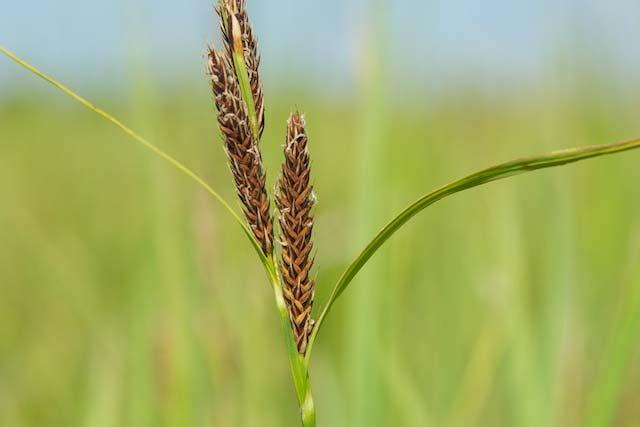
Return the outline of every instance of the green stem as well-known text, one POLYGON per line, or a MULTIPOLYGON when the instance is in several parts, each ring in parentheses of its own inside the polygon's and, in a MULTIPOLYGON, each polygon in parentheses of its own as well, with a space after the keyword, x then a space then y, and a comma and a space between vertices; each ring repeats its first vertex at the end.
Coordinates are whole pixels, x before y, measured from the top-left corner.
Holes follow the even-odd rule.
POLYGON ((288 310, 282 289, 282 282, 277 267, 277 260, 274 254, 268 264, 269 276, 273 287, 276 305, 280 318, 284 334, 288 358, 301 413, 302 423, 303 427, 316 427, 316 417, 315 408, 309 378, 308 366, 303 355, 299 354, 292 331, 288 310))
POLYGON ((303 427, 316 427, 316 414, 315 407, 313 399, 310 388, 308 388, 305 400, 301 406, 302 423, 303 427))

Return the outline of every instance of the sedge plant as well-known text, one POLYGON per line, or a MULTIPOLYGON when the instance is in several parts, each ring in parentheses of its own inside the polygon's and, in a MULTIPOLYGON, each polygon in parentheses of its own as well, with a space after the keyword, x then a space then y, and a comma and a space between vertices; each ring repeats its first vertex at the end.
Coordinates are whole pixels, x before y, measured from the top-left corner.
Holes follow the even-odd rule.
POLYGON ((312 234, 315 199, 311 177, 311 159, 304 115, 295 111, 288 120, 284 144, 282 169, 274 193, 268 191, 260 144, 265 125, 265 101, 259 73, 260 57, 244 0, 220 0, 217 7, 224 47, 220 50, 209 48, 207 66, 219 126, 233 180, 242 209, 242 216, 209 184, 181 162, 140 135, 113 116, 90 102, 60 82, 5 48, 0 47, 1 53, 117 127, 146 149, 170 164, 178 171, 206 190, 233 218, 252 246, 265 271, 272 290, 283 333, 302 424, 306 427, 316 426, 316 411, 310 383, 310 362, 319 334, 333 307, 371 257, 399 230, 426 208, 449 196, 499 180, 541 169, 556 167, 588 159, 640 148, 640 138, 610 144, 566 149, 511 161, 481 170, 454 181, 424 195, 400 212, 380 230, 353 260, 338 279, 328 299, 318 311, 313 311, 316 284, 311 274, 314 263, 312 234))

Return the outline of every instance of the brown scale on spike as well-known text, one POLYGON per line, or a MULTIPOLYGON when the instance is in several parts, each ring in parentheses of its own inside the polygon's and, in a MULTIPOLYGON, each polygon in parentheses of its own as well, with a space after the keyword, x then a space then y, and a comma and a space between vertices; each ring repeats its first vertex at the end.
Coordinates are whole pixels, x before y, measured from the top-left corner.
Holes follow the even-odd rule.
POLYGON ((265 124, 265 117, 264 96, 259 72, 260 60, 256 39, 246 11, 245 0, 221 0, 217 8, 220 19, 222 33, 228 57, 232 58, 233 47, 232 15, 236 20, 239 25, 243 51, 254 102, 257 117, 258 139, 260 139, 264 130, 265 124))
POLYGON ((280 214, 280 221, 282 250, 280 268, 283 279, 283 289, 299 353, 305 354, 313 325, 311 314, 314 297, 315 281, 309 276, 314 260, 311 253, 313 248, 312 238, 313 222, 312 210, 314 203, 313 187, 310 182, 310 160, 308 150, 308 139, 306 134, 304 118, 296 112, 289 118, 287 137, 284 153, 285 158, 282 168, 282 174, 279 180, 276 201, 280 214))
POLYGON ((223 136, 225 146, 238 195, 242 203, 245 216, 257 240, 261 245, 263 252, 269 256, 273 250, 273 222, 270 211, 270 203, 266 189, 266 176, 263 168, 261 155, 254 135, 249 124, 247 109, 245 104, 241 97, 238 83, 229 59, 226 55, 219 53, 210 48, 209 53, 208 67, 211 79, 213 92, 218 113, 218 123, 223 136))

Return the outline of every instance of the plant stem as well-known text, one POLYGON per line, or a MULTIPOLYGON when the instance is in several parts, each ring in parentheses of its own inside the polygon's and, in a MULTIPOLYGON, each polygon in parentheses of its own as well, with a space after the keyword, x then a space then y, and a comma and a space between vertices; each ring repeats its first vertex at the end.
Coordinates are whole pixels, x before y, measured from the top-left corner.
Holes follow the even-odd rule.
POLYGON ((293 334, 288 310, 282 289, 282 282, 277 265, 278 265, 275 253, 269 260, 267 266, 271 283, 273 287, 276 305, 285 337, 286 348, 295 389, 299 404, 302 422, 302 427, 316 427, 316 413, 309 379, 308 364, 303 355, 299 354, 293 334))
POLYGON ((305 400, 301 406, 302 423, 303 427, 316 427, 316 415, 315 406, 312 395, 310 387, 308 387, 306 395, 305 400))

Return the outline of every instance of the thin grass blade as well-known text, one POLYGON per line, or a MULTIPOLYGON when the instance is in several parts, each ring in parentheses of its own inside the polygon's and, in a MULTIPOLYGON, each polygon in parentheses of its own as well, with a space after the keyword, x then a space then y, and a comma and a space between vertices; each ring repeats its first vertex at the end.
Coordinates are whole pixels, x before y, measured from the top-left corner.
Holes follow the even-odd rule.
POLYGON ((463 191, 499 180, 541 169, 556 167, 596 157, 618 153, 640 148, 640 137, 632 140, 610 144, 560 150, 536 156, 511 161, 482 170, 455 181, 422 197, 408 207, 383 228, 348 267, 335 286, 330 297, 317 321, 313 334, 310 339, 307 358, 309 358, 318 333, 327 315, 337 300, 347 288, 353 279, 368 261, 386 241, 409 221, 427 207, 447 197, 463 191))
POLYGON ((0 52, 21 66, 53 86, 82 105, 116 126, 145 148, 170 164, 181 173, 191 179, 205 190, 219 202, 232 216, 242 228, 244 232, 250 240, 264 267, 268 269, 269 262, 260 249, 260 245, 256 240, 251 232, 240 217, 223 197, 208 184, 203 179, 182 163, 137 133, 110 114, 98 107, 55 79, 29 63, 14 53, 0 46, 0 52))

